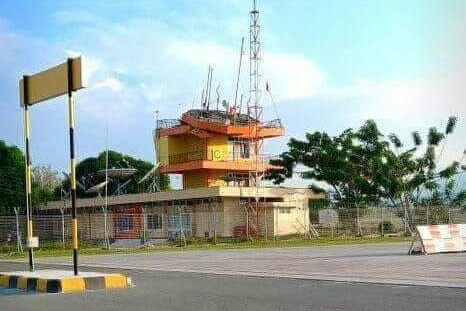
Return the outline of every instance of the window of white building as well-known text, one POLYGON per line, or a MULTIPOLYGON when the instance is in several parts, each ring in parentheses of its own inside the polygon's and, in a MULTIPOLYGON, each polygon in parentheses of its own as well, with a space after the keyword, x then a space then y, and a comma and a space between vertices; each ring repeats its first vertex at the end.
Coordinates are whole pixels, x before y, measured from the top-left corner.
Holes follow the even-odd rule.
POLYGON ((153 230, 162 229, 163 223, 162 219, 162 215, 158 214, 150 214, 146 216, 147 225, 147 229, 149 230, 153 230))

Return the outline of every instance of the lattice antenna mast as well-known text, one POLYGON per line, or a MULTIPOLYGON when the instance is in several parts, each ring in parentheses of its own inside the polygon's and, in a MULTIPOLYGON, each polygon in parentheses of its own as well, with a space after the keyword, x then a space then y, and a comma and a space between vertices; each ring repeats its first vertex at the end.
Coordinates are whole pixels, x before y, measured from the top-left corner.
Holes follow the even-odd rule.
MULTIPOLYGON (((154 111, 156 128, 154 132, 154 138, 153 136, 154 145, 154 168, 158 166, 160 162, 159 157, 160 157, 159 152, 158 138, 159 139, 158 133, 159 115, 159 111, 158 109, 154 111)), ((151 188, 151 192, 161 191, 160 190, 160 177, 158 172, 152 175, 153 178, 151 188)))
MULTIPOLYGON (((262 90, 261 89, 261 45, 260 36, 261 28, 259 22, 259 12, 256 7, 256 0, 253 0, 253 8, 250 12, 250 30, 249 34, 250 44, 250 79, 249 84, 250 98, 248 106, 248 113, 252 119, 250 127, 251 134, 250 137, 251 141, 250 146, 253 147, 252 154, 255 160, 256 164, 255 170, 250 173, 251 186, 258 187, 260 180, 259 167, 261 144, 258 135, 258 127, 261 123, 262 117, 262 107, 260 102, 262 90)), ((256 190, 256 201, 258 201, 257 194, 256 190)))

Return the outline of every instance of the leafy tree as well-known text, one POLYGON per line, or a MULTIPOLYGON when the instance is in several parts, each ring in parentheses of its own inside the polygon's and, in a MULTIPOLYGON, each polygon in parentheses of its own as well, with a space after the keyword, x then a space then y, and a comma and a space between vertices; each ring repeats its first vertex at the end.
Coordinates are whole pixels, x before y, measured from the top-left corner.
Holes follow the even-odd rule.
POLYGON ((32 201, 33 207, 47 202, 52 200, 56 200, 60 198, 57 194, 56 190, 60 185, 61 181, 58 175, 58 172, 54 170, 49 166, 36 166, 32 168, 32 176, 33 180, 32 189, 32 201))
POLYGON ((459 162, 454 162, 439 170, 438 166, 448 138, 454 131, 457 121, 457 117, 450 117, 444 131, 440 131, 435 127, 430 128, 427 136, 425 150, 419 154, 424 143, 418 131, 413 133, 413 147, 405 148, 403 143, 394 133, 386 137, 379 131, 375 121, 369 120, 356 131, 349 128, 334 138, 323 132, 306 133, 305 140, 290 139, 289 150, 281 154, 279 158, 270 163, 283 168, 269 171, 265 177, 278 185, 288 178, 291 178, 297 169, 305 168, 299 175, 305 179, 322 181, 328 184, 332 190, 332 200, 338 205, 358 207, 372 203, 387 202, 404 210, 406 224, 411 220, 410 210, 417 205, 464 205, 466 196, 465 190, 457 191, 456 176, 464 169, 459 162))
POLYGON ((307 169, 300 174, 302 178, 326 182, 332 188, 333 198, 339 205, 350 206, 361 206, 378 201, 378 187, 373 173, 382 156, 388 147, 388 143, 382 140, 382 135, 373 121, 369 120, 357 131, 348 129, 338 136, 332 137, 323 132, 307 133, 305 142, 292 138, 288 144, 289 150, 281 155, 279 159, 273 159, 270 163, 284 168, 272 170, 265 177, 277 184, 293 176, 293 171, 297 165, 303 166, 307 169))
MULTIPOLYGON (((22 151, 16 146, 8 146, 4 141, 0 140, 0 215, 9 215, 13 214, 13 207, 25 207, 25 157, 22 151)), ((69 179, 60 180, 58 173, 49 166, 37 166, 32 168, 32 205, 36 206, 45 202, 59 199, 61 189, 70 189, 69 179)), ((135 193, 144 192, 149 185, 150 180, 140 184, 136 183, 154 166, 149 162, 145 161, 113 151, 109 151, 109 168, 130 167, 137 169, 136 173, 133 177, 133 181, 129 183, 126 189, 128 193, 135 193)), ((101 152, 97 158, 90 157, 85 159, 76 166, 77 180, 87 188, 105 180, 105 177, 96 173, 100 170, 105 169, 106 165, 106 152, 101 152)), ((167 175, 160 175, 158 178, 161 190, 165 190, 169 189, 169 179, 167 175)), ((116 189, 116 185, 111 183, 109 186, 109 194, 112 194, 116 189)), ((83 189, 78 188, 78 196, 84 197, 89 195, 85 194, 83 189)))
POLYGON ((453 133, 457 121, 456 117, 450 117, 444 132, 440 132, 437 128, 431 127, 428 132, 426 150, 419 156, 414 155, 422 146, 417 133, 413 133, 414 147, 404 152, 398 156, 398 170, 402 172, 398 178, 402 186, 399 192, 400 204, 404 204, 408 206, 440 204, 448 205, 454 202, 457 188, 456 181, 456 176, 460 173, 462 169, 459 162, 454 161, 445 167, 441 169, 439 165, 445 146, 447 138, 453 133), (440 148, 440 152, 436 151, 440 148))
POLYGON ((2 140, 0 140, 0 215, 8 215, 13 213, 13 207, 20 207, 25 205, 25 158, 21 150, 15 146, 9 146, 2 140))

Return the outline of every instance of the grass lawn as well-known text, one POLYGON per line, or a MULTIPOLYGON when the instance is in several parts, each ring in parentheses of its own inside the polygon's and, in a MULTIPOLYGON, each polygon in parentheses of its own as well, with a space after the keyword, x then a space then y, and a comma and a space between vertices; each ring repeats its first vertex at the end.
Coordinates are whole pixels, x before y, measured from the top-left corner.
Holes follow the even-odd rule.
MULTIPOLYGON (((301 237, 294 237, 264 240, 262 239, 251 241, 235 241, 223 242, 215 244, 205 242, 193 241, 189 241, 190 244, 185 246, 171 245, 165 245, 148 247, 132 248, 119 248, 107 249, 103 248, 82 246, 79 251, 80 255, 93 255, 114 254, 137 253, 148 253, 166 251, 212 250, 225 249, 265 248, 272 247, 292 247, 337 245, 360 244, 386 243, 397 242, 410 241, 412 237, 388 236, 382 237, 379 236, 375 237, 336 237, 332 238, 328 237, 305 239, 301 237)), ((56 245, 52 246, 44 247, 35 250, 36 257, 50 257, 71 256, 71 248, 65 249, 61 246, 56 245)), ((0 248, 0 259, 10 259, 25 258, 27 252, 22 253, 18 253, 15 246, 4 246, 0 248)))

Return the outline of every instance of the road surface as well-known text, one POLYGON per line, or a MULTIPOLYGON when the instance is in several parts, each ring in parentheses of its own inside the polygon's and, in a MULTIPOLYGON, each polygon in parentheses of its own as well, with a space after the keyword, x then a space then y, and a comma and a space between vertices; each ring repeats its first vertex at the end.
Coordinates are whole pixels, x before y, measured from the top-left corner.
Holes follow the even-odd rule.
MULTIPOLYGON (((0 295, 0 310, 74 311, 95 310, 129 311, 150 310, 352 310, 464 310, 466 305, 466 289, 464 285, 466 265, 466 253, 425 256, 407 256, 405 244, 385 245, 265 249, 243 250, 201 251, 171 252, 144 254, 82 257, 83 271, 125 272, 132 277, 136 286, 125 290, 91 292, 72 294, 0 295)), ((67 259, 40 259, 37 268, 69 268, 67 259)), ((27 267, 22 262, 0 262, 0 271, 12 271, 27 267)))
MULTIPOLYGON (((313 247, 301 247, 225 250, 177 251, 143 254, 113 255, 81 257, 80 262, 83 266, 93 267, 118 268, 157 271, 193 272, 215 274, 261 276, 284 277, 306 279, 382 283, 413 285, 421 285, 459 287, 466 287, 466 253, 427 255, 407 255, 409 244, 405 243, 391 243, 393 244, 352 245, 313 247)), ((71 258, 40 258, 38 262, 71 265, 71 258)))

